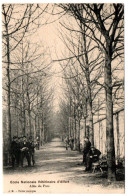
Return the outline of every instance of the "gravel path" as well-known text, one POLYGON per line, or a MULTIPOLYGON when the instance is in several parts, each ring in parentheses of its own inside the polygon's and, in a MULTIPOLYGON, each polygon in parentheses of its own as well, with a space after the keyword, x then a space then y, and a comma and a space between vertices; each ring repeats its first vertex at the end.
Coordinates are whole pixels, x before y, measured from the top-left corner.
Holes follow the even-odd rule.
POLYGON ((24 168, 14 168, 16 169, 8 168, 4 168, 4 192, 25 193, 124 193, 124 181, 115 182, 109 185, 108 186, 106 178, 99 173, 88 173, 84 172, 85 166, 81 165, 82 159, 82 154, 76 151, 71 151, 70 148, 67 152, 65 149, 65 146, 63 142, 61 142, 59 138, 55 138, 52 142, 45 144, 40 150, 36 150, 35 156, 36 160, 36 163, 34 167, 27 167, 26 161, 24 164, 24 168))

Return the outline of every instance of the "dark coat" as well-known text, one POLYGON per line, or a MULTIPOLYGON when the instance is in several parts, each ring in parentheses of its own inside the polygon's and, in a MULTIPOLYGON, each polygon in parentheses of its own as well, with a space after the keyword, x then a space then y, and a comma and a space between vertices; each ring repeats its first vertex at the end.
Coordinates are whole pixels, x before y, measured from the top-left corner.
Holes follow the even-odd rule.
POLYGON ((22 142, 20 145, 20 149, 23 150, 21 149, 26 148, 26 150, 24 151, 28 152, 29 150, 29 142, 22 142))
POLYGON ((91 142, 90 141, 86 141, 84 145, 84 150, 83 151, 86 155, 89 151, 91 146, 91 142))
POLYGON ((34 153, 34 150, 35 146, 33 140, 32 142, 28 142, 28 146, 29 150, 30 153, 34 153))
POLYGON ((12 154, 16 155, 18 146, 17 147, 17 143, 14 141, 12 141, 11 144, 11 149, 10 150, 11 154, 12 154))
POLYGON ((95 162, 99 160, 99 157, 101 153, 98 149, 93 150, 95 151, 90 150, 88 154, 89 158, 92 159, 92 162, 95 162))

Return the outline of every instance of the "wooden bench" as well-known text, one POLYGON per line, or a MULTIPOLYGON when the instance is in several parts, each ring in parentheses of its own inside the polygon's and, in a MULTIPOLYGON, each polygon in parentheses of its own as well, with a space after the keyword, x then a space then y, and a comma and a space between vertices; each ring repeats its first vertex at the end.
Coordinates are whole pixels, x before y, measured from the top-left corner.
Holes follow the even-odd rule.
POLYGON ((103 172, 103 171, 101 167, 99 160, 98 162, 92 163, 92 171, 94 174, 96 170, 97 172, 99 170, 102 174, 103 172))
POLYGON ((108 166, 107 165, 107 160, 102 158, 103 159, 101 159, 98 161, 94 163, 92 163, 92 172, 95 173, 95 171, 99 171, 98 170, 102 172, 100 173, 102 173, 107 170, 108 166))

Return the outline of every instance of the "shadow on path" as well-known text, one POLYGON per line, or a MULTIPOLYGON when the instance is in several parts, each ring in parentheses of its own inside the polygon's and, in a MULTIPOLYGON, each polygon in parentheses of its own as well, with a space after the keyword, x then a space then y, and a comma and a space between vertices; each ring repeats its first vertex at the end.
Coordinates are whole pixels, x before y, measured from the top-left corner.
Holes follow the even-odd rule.
MULTIPOLYGON (((14 168, 16 169, 8 168, 4 169, 4 173, 10 175, 21 174, 23 175, 27 174, 34 175, 34 176, 38 174, 43 175, 57 175, 63 178, 63 179, 71 181, 73 183, 87 185, 96 184, 100 185, 107 186, 107 181, 106 176, 98 172, 99 173, 88 173, 84 172, 85 167, 81 165, 82 159, 82 154, 76 151, 72 151, 70 150, 66 151, 64 143, 58 138, 55 138, 52 142, 45 144, 40 150, 36 150, 35 157, 36 161, 36 165, 33 167, 27 167, 25 164, 24 168, 14 168)), ((124 182, 122 181, 120 182, 114 182, 114 188, 120 187, 124 187, 124 182)))

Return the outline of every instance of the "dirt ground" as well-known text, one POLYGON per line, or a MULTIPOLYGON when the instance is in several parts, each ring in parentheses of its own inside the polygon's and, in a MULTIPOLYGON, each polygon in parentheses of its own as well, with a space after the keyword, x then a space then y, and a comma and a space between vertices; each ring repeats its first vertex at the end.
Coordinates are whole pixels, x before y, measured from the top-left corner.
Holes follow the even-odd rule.
POLYGON ((3 181, 4 183, 4 192, 19 193, 124 193, 124 181, 118 181, 108 184, 106 176, 101 174, 101 172, 92 173, 88 173, 84 172, 85 168, 82 164, 81 166, 82 158, 82 154, 76 151, 71 151, 70 148, 67 152, 64 144, 59 138, 55 138, 51 142, 44 145, 40 150, 36 150, 35 154, 35 158, 36 162, 35 166, 27 167, 26 161, 24 162, 24 166, 22 169, 21 167, 13 169, 9 167, 5 168, 4 169, 3 181))

